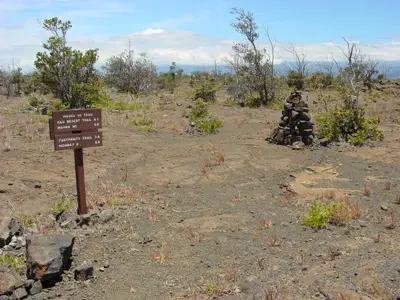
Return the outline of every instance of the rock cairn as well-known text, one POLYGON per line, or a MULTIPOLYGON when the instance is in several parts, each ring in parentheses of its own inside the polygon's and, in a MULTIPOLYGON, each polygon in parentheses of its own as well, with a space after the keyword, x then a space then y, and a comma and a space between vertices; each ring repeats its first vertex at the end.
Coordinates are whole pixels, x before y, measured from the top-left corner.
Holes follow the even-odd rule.
POLYGON ((312 145, 314 138, 313 128, 314 124, 308 114, 309 110, 308 105, 302 98, 301 92, 295 91, 288 96, 282 113, 281 121, 278 128, 274 129, 269 139, 270 142, 280 145, 312 145))

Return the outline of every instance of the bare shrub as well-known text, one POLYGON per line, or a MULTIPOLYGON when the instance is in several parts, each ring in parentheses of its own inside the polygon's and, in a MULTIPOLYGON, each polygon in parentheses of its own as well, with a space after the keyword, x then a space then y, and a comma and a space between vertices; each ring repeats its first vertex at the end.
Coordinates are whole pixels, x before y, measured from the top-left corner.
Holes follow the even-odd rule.
POLYGON ((15 96, 19 96, 21 93, 21 85, 23 80, 22 69, 17 67, 16 68, 13 62, 12 66, 8 66, 7 70, 0 67, 0 92, 2 92, 8 97, 15 96), (1 91, 1 87, 3 87, 3 91, 1 91))
POLYGON ((116 88, 120 91, 129 92, 136 95, 142 92, 147 92, 151 91, 155 88, 156 80, 156 67, 145 53, 141 53, 137 56, 134 55, 134 51, 130 47, 118 56, 114 56, 109 59, 104 67, 106 82, 111 86, 116 88))

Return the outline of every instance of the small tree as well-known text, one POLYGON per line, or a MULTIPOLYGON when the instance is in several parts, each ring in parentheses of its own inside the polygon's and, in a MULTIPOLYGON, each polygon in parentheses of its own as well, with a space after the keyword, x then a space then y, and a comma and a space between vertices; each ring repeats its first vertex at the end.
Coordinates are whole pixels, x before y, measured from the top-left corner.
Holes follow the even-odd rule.
POLYGON ((216 100, 216 94, 217 90, 216 85, 216 78, 213 76, 209 76, 205 78, 201 78, 199 84, 195 86, 194 98, 193 100, 201 99, 206 102, 215 102, 216 100))
POLYGON ((372 59, 367 57, 358 49, 356 44, 350 42, 344 38, 347 47, 344 49, 340 48, 346 60, 347 64, 345 67, 340 67, 338 63, 339 73, 339 80, 342 86, 349 90, 350 96, 345 103, 346 107, 355 109, 359 108, 359 96, 364 86, 368 86, 369 90, 372 86, 372 79, 374 75, 378 73, 377 66, 378 68, 378 63, 372 59))
POLYGON ((68 47, 66 38, 68 31, 72 28, 71 21, 64 22, 56 17, 50 19, 46 19, 42 24, 43 29, 53 34, 43 45, 45 52, 38 52, 35 63, 38 79, 53 93, 55 97, 60 98, 67 107, 74 108, 90 106, 93 102, 98 100, 102 97, 101 86, 94 66, 98 58, 98 49, 94 49, 88 50, 84 53, 78 50, 74 50, 70 47, 68 47))
POLYGON ((159 81, 162 86, 162 88, 166 88, 173 94, 175 89, 177 88, 179 84, 179 80, 182 78, 183 74, 183 69, 177 67, 175 62, 172 62, 171 66, 169 67, 169 71, 165 73, 160 74, 159 79, 159 81))
POLYGON ((289 71, 288 75, 287 76, 287 80, 288 86, 297 90, 301 90, 304 89, 305 79, 304 74, 300 72, 293 71, 289 71))
POLYGON ((236 22, 231 24, 231 25, 235 30, 246 38, 247 43, 235 43, 233 49, 237 57, 231 65, 235 68, 236 74, 240 79, 240 81, 245 83, 245 90, 258 93, 261 103, 265 104, 274 98, 275 85, 274 80, 274 57, 275 43, 272 42, 268 30, 267 35, 271 48, 271 54, 269 54, 265 48, 261 49, 256 45, 256 41, 259 39, 258 26, 255 21, 253 14, 242 9, 233 8, 231 12, 232 14, 236 15, 236 22))
POLYGON ((317 90, 322 89, 326 89, 333 84, 333 76, 330 74, 319 71, 311 74, 311 75, 308 79, 308 83, 309 83, 312 89, 317 90))
POLYGON ((18 67, 15 67, 14 62, 11 67, 9 66, 8 65, 8 70, 2 69, 0 67, 0 86, 3 86, 5 89, 5 94, 6 92, 7 97, 16 96, 20 96, 22 87, 23 79, 22 69, 18 67))
POLYGON ((109 85, 115 87, 120 91, 129 92, 137 95, 138 93, 152 90, 155 86, 157 73, 156 72, 156 67, 147 56, 146 53, 140 53, 136 58, 133 51, 129 43, 129 48, 118 56, 114 56, 108 59, 103 69, 104 69, 106 81, 109 85))
POLYGON ((12 82, 12 78, 10 73, 4 70, 0 70, 0 86, 2 86, 4 87, 6 96, 8 97, 12 96, 13 88, 12 82))
POLYGON ((299 73, 303 75, 303 77, 306 77, 308 72, 309 62, 307 59, 307 55, 304 53, 303 49, 298 50, 295 46, 294 44, 290 44, 289 46, 285 47, 285 50, 293 55, 295 59, 294 62, 289 62, 288 65, 289 71, 291 71, 299 73))
POLYGON ((194 123, 197 127, 201 129, 207 133, 214 134, 218 132, 219 128, 223 128, 223 123, 216 117, 209 114, 208 109, 208 104, 200 98, 198 98, 195 103, 194 107, 192 108, 190 118, 190 122, 194 123))
POLYGON ((340 68, 338 63, 339 71, 339 85, 337 88, 339 92, 340 98, 335 101, 336 105, 335 109, 329 110, 326 105, 327 112, 319 115, 316 118, 318 125, 318 136, 334 140, 342 139, 355 145, 361 145, 367 140, 382 140, 384 136, 382 131, 378 128, 379 118, 366 116, 365 106, 361 106, 359 99, 363 87, 371 83, 372 77, 376 72, 377 63, 371 59, 364 56, 355 44, 344 39, 348 49, 341 49, 347 63, 345 67, 340 68))

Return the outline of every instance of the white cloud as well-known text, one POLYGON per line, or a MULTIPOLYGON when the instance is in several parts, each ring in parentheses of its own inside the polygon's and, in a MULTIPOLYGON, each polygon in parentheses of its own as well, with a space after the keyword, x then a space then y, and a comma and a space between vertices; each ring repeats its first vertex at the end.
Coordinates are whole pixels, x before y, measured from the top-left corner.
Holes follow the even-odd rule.
POLYGON ((159 34, 164 33, 164 30, 162 29, 157 29, 150 28, 146 29, 140 32, 134 33, 134 35, 139 36, 146 36, 159 34))
MULTIPOLYGON (((99 36, 87 37, 83 31, 71 31, 69 42, 72 47, 82 50, 93 48, 99 48, 99 63, 103 64, 110 56, 117 55, 127 48, 130 40, 133 49, 137 52, 147 52, 156 64, 169 64, 174 61, 181 65, 212 65, 215 60, 220 61, 230 56, 234 40, 213 38, 187 31, 169 31, 155 27, 151 27, 142 31, 106 39, 99 36)), ((0 28, 0 35, 6 43, 0 43, 0 65, 6 66, 14 59, 23 69, 32 69, 36 53, 42 50, 41 45, 48 38, 46 34, 35 21, 29 21, 22 25, 18 24, 12 28, 0 28)), ((325 42, 326 43, 304 44, 296 45, 297 49, 302 49, 307 55, 307 59, 311 61, 316 60, 321 61, 330 59, 332 55, 339 61, 343 56, 337 44, 333 42, 325 42)), ((371 45, 360 42, 358 46, 364 53, 378 60, 395 60, 400 61, 400 43, 393 41, 371 45)), ((276 50, 276 63, 292 60, 291 54, 284 50, 284 44, 278 44, 276 50)), ((260 45, 268 47, 267 43, 260 45)), ((339 45, 344 45, 342 40, 339 45)))

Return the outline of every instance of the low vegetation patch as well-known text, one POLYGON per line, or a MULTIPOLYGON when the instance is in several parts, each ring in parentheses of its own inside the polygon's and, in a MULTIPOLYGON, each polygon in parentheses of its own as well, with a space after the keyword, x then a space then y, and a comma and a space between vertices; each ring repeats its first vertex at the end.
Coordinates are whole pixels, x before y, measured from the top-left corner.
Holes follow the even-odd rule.
POLYGON ((33 119, 33 120, 38 122, 41 123, 48 123, 48 117, 44 116, 35 116, 33 119))
POLYGON ((39 220, 39 219, 41 215, 40 213, 36 213, 28 214, 19 213, 17 217, 18 219, 21 223, 24 229, 25 228, 32 228, 34 223, 39 220))
POLYGON ((284 107, 284 102, 283 102, 275 99, 270 101, 269 101, 267 105, 265 106, 269 109, 274 110, 282 110, 284 107))
POLYGON ((324 113, 318 114, 315 118, 318 124, 317 133, 320 138, 326 138, 331 141, 337 141, 344 140, 354 145, 362 145, 369 140, 383 140, 384 136, 382 130, 378 128, 379 119, 374 117, 369 117, 365 115, 364 107, 357 110, 349 108, 351 109, 337 109, 324 113))
POLYGON ((2 254, 4 255, 0 255, 0 265, 10 265, 12 269, 14 269, 17 273, 21 272, 21 267, 25 262, 24 258, 22 257, 18 257, 12 256, 7 253, 2 254))
POLYGON ((257 108, 261 106, 262 104, 261 99, 259 97, 249 96, 251 97, 247 97, 244 102, 244 106, 252 108, 257 108))
POLYGON ((131 125, 136 126, 138 130, 144 131, 153 132, 156 130, 155 127, 155 121, 152 119, 144 117, 140 117, 134 120, 130 121, 129 120, 129 125, 131 125))
POLYGON ((195 92, 194 99, 198 99, 200 98, 207 102, 215 102, 216 100, 216 91, 217 91, 215 83, 215 79, 214 77, 210 77, 210 78, 204 80, 195 88, 195 92))
POLYGON ((122 101, 116 101, 110 98, 105 98, 101 100, 103 101, 99 101, 94 104, 94 107, 109 110, 115 111, 120 113, 126 111, 140 111, 144 109, 150 109, 151 105, 150 104, 146 104, 134 101, 130 102, 122 101))
POLYGON ((209 283, 206 288, 207 288, 207 292, 209 296, 220 296, 225 294, 226 293, 226 289, 221 285, 217 283, 209 283))
POLYGON ((347 198, 330 203, 326 203, 319 200, 314 200, 311 210, 307 214, 303 216, 302 220, 304 225, 309 226, 315 228, 326 228, 329 223, 336 225, 341 225, 354 219, 358 219, 361 215, 361 211, 358 203, 351 201, 347 198))
POLYGON ((223 127, 223 123, 217 117, 210 115, 208 111, 208 107, 207 103, 202 100, 204 99, 199 98, 198 100, 197 98, 195 105, 192 109, 191 111, 190 122, 194 123, 205 132, 212 134, 218 132, 218 129, 223 127))
POLYGON ((307 214, 303 216, 302 220, 304 224, 304 225, 309 226, 315 228, 326 228, 328 225, 329 219, 331 215, 331 210, 329 205, 325 203, 318 201, 314 201, 311 209, 307 214))
POLYGON ((51 211, 55 214, 59 214, 65 211, 71 211, 75 206, 75 202, 73 199, 64 197, 62 199, 58 201, 51 207, 51 211))
POLYGON ((107 204, 112 207, 116 206, 127 205, 131 205, 139 201, 144 201, 146 198, 146 190, 134 190, 133 188, 122 183, 116 184, 111 181, 109 182, 101 183, 101 186, 93 186, 89 187, 88 192, 88 200, 91 206, 103 206, 107 204))

